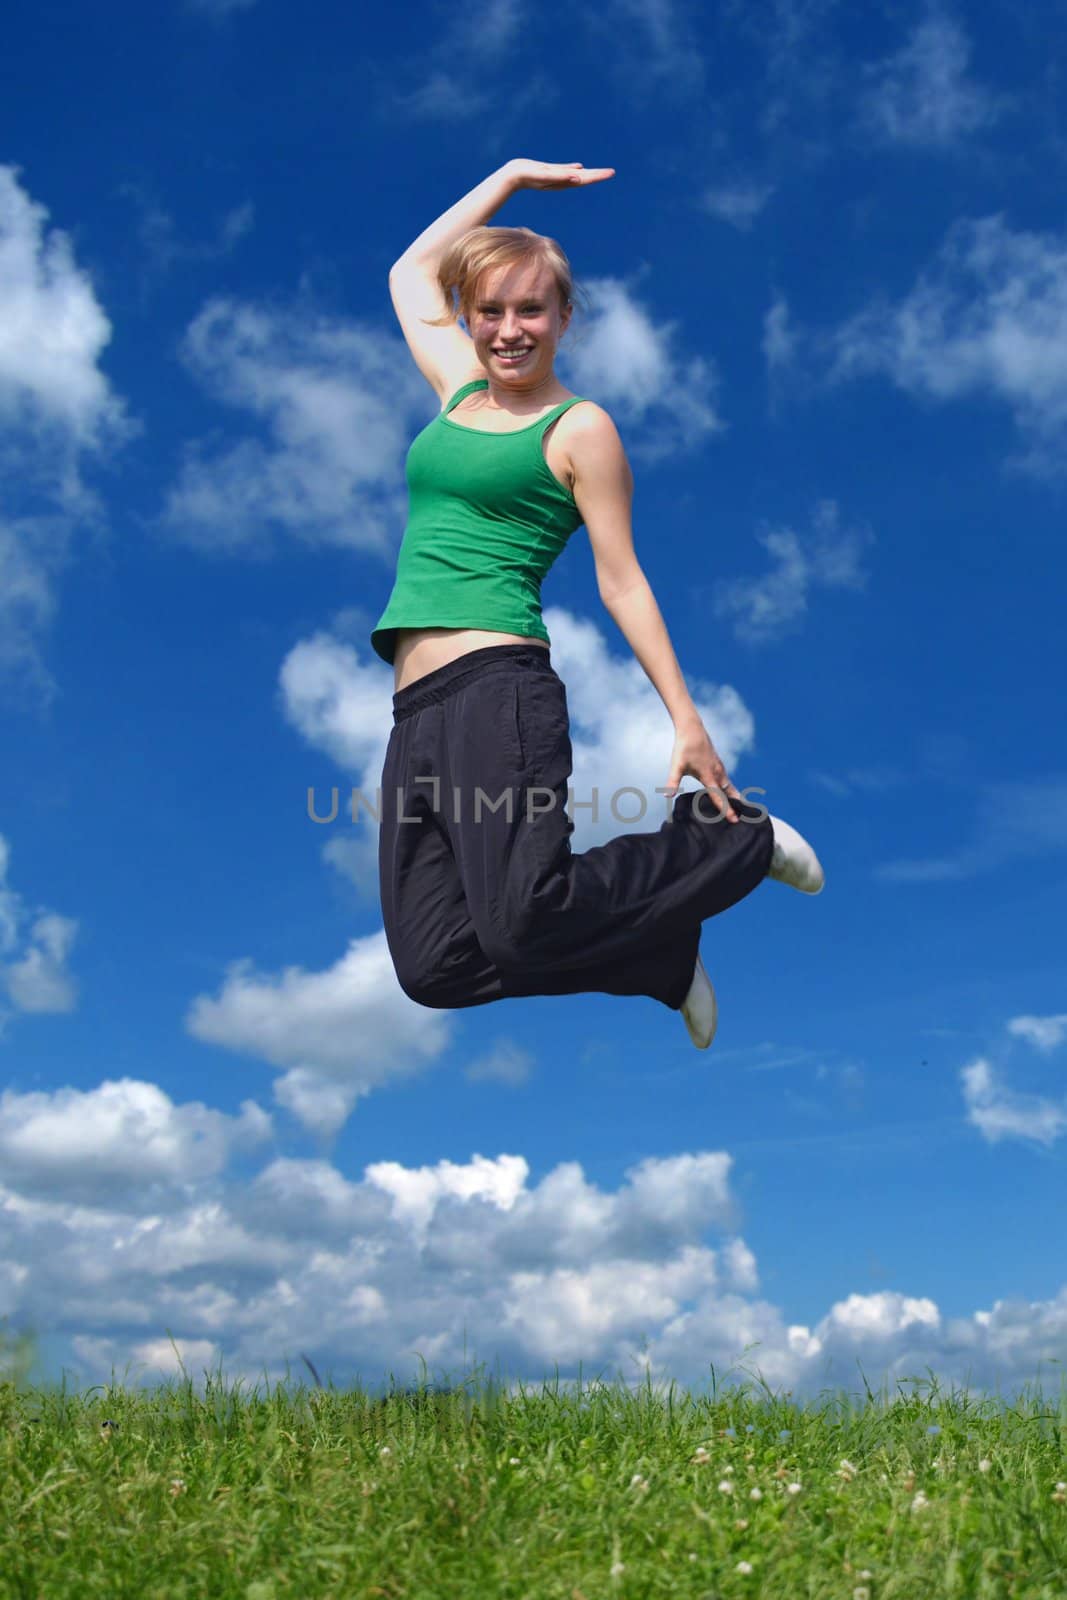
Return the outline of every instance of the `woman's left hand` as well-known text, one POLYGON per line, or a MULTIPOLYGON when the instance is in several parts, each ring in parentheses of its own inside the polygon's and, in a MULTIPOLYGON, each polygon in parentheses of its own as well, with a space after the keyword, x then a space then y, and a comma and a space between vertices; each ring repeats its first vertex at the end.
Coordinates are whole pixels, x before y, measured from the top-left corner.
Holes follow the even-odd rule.
POLYGON ((706 787, 719 811, 735 823, 738 818, 727 797, 731 797, 739 800, 743 798, 730 779, 721 759, 700 720, 677 727, 666 789, 672 797, 686 774, 694 776, 706 787))

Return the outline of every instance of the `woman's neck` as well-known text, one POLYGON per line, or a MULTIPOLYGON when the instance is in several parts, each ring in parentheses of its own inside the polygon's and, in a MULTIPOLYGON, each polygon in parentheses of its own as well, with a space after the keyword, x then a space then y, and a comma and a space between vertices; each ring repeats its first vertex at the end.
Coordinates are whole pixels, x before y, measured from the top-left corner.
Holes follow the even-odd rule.
POLYGON ((494 387, 494 379, 489 376, 485 408, 511 412, 516 410, 515 404, 501 403, 507 401, 516 402, 520 400, 543 404, 545 399, 543 391, 559 387, 558 381, 554 373, 550 373, 540 384, 521 391, 502 389, 498 391, 494 387))

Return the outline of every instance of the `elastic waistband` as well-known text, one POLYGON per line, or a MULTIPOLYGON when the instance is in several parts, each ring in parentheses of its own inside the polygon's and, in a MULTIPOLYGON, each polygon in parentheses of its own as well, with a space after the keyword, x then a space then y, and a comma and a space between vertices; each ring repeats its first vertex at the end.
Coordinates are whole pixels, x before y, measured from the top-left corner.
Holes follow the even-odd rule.
POLYGON ((468 652, 423 676, 393 695, 394 725, 427 705, 440 703, 467 683, 497 664, 519 665, 555 675, 548 647, 511 643, 479 648, 468 652))

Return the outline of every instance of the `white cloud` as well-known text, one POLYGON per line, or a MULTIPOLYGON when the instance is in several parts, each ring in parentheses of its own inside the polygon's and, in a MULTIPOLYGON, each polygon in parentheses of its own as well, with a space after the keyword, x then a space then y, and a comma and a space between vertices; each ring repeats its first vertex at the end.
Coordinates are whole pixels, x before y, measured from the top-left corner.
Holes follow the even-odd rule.
POLYGON ((513 47, 521 43, 521 31, 527 15, 520 0, 481 0, 464 11, 462 22, 458 23, 457 33, 465 48, 481 59, 489 61, 500 57, 513 47))
POLYGON ((179 477, 167 496, 161 522, 178 539, 210 549, 251 549, 259 556, 270 547, 270 533, 283 532, 313 546, 340 545, 394 559, 408 504, 403 465, 413 426, 426 425, 440 408, 399 340, 372 327, 303 310, 264 309, 216 297, 193 320, 182 343, 182 359, 216 401, 257 422, 261 436, 250 434, 223 448, 200 440, 187 443, 179 477))
POLYGON ((529 1080, 535 1064, 534 1056, 511 1039, 498 1039, 484 1056, 470 1063, 464 1070, 464 1075, 469 1082, 495 1082, 518 1088, 529 1080))
POLYGON ((588 31, 596 62, 612 72, 620 89, 631 102, 643 102, 665 90, 675 103, 683 97, 699 95, 705 86, 705 34, 691 24, 686 7, 673 0, 615 0, 609 5, 584 8, 575 16, 588 31))
POLYGON ((367 660, 362 662, 357 648, 323 630, 294 646, 285 658, 279 673, 279 703, 286 722, 303 736, 309 745, 331 757, 344 771, 365 773, 376 771, 375 783, 367 793, 373 794, 382 765, 393 722, 394 672, 365 644, 367 660))
POLYGON ((347 952, 328 970, 316 973, 291 965, 279 976, 257 973, 250 958, 230 963, 218 997, 198 996, 185 1017, 188 1032, 200 1040, 257 1057, 286 1071, 275 1087, 278 1101, 319 1134, 334 1133, 360 1098, 392 1081, 401 1081, 420 1072, 442 1054, 452 1035, 451 1014, 424 1007, 409 999, 397 981, 384 932, 351 941, 347 952))
POLYGON ((728 1242, 721 1254, 721 1260, 726 1279, 730 1287, 740 1292, 754 1292, 758 1287, 758 1271, 755 1255, 742 1238, 736 1237, 728 1242))
MULTIPOLYGON (((547 606, 542 613, 551 639, 552 663, 566 685, 574 766, 571 785, 574 792, 572 848, 584 851, 631 828, 646 832, 668 818, 666 797, 655 792, 667 779, 674 730, 660 697, 635 657, 613 655, 599 626, 560 607, 547 606), (645 812, 638 796, 621 796, 612 812, 612 798, 623 785, 641 789, 645 812)), ((356 781, 347 786, 337 785, 337 820, 322 824, 324 859, 349 879, 370 900, 378 894, 378 827, 373 818, 392 721, 393 673, 375 657, 364 663, 355 647, 324 632, 296 645, 282 663, 279 684, 283 716, 314 748, 329 756, 356 781), (351 823, 352 788, 357 790, 358 821, 349 833, 340 831, 351 823)), ((754 744, 754 719, 734 688, 687 671, 688 686, 709 733, 728 770, 736 777, 737 763, 754 744)), ((316 815, 326 818, 333 812, 333 794, 320 784, 312 797, 316 815)), ((694 778, 686 778, 682 790, 700 787, 694 778)))
POLYGON ((381 104, 388 115, 404 119, 456 123, 480 117, 483 126, 492 121, 498 133, 505 121, 513 123, 528 109, 545 110, 560 94, 553 77, 530 67, 529 52, 522 52, 524 13, 520 0, 472 0, 460 11, 448 12, 442 31, 425 34, 419 31, 409 37, 399 71, 413 87, 398 88, 396 65, 390 72, 381 104), (508 72, 509 58, 515 59, 520 70, 508 72))
POLYGON ((63 967, 76 935, 78 924, 72 919, 49 913, 37 918, 30 931, 30 945, 23 955, 2 969, 2 976, 14 1005, 21 1011, 43 1013, 71 1011, 76 1005, 77 988, 63 967))
MULTIPOLYGON (((1044 1302, 998 1302, 967 1317, 945 1319, 934 1300, 898 1289, 842 1296, 812 1328, 786 1321, 778 1307, 754 1296, 759 1280, 755 1256, 740 1232, 727 1152, 700 1150, 637 1162, 613 1192, 588 1182, 578 1162, 562 1162, 531 1186, 527 1161, 517 1153, 409 1168, 396 1161, 372 1162, 355 1182, 324 1160, 273 1159, 250 1181, 219 1184, 218 1149, 235 1144, 236 1119, 220 1117, 211 1158, 195 1161, 194 1130, 215 1115, 200 1107, 177 1107, 138 1084, 149 1121, 130 1121, 128 1101, 107 1121, 105 1086, 76 1102, 41 1096, 75 1165, 43 1199, 24 1193, 4 1160, 6 1188, 0 1188, 0 1314, 68 1337, 86 1379, 143 1365, 155 1372, 176 1362, 168 1333, 192 1378, 220 1363, 227 1379, 281 1377, 302 1350, 334 1381, 373 1384, 415 1376, 419 1355, 458 1379, 465 1344, 513 1387, 552 1378, 558 1362, 563 1387, 576 1383, 578 1362, 634 1385, 706 1387, 710 1362, 722 1378, 739 1366, 800 1397, 855 1380, 857 1360, 874 1385, 929 1368, 946 1382, 965 1381, 972 1390, 1032 1380, 1038 1363, 1055 1354, 1067 1332, 1067 1290, 1044 1302), (137 1160, 137 1170, 83 1204, 69 1198, 95 1135, 118 1160, 137 1160), (78 1142, 77 1124, 86 1111, 90 1127, 78 1142)), ((43 1125, 32 1151, 37 1162, 53 1146, 43 1125)))
POLYGON ((946 15, 932 15, 917 25, 903 49, 882 62, 868 65, 863 72, 872 86, 861 100, 861 116, 873 132, 888 142, 924 146, 947 146, 995 121, 1007 102, 966 78, 972 48, 962 28, 946 15))
MULTIPOLYGON (((72 517, 62 513, 23 516, 0 522, 0 678, 9 689, 13 703, 22 711, 29 702, 46 707, 60 691, 42 656, 42 640, 57 611, 57 578, 68 563, 74 527, 72 517)), ((13 475, 17 470, 17 451, 11 450, 13 475)), ((0 483, 5 477, 0 465, 0 483)))
POLYGON ((14 947, 21 918, 21 898, 6 882, 10 856, 10 848, 5 838, 0 834, 0 952, 7 953, 14 947))
POLYGON ((1046 1097, 1012 1091, 1000 1083, 987 1059, 980 1058, 960 1069, 968 1122, 977 1127, 990 1144, 1011 1137, 1051 1146, 1067 1129, 1067 1100, 1054 1101, 1046 1097))
POLYGON ((58 690, 41 657, 42 637, 56 610, 55 580, 67 562, 77 521, 100 521, 100 501, 80 475, 86 454, 104 455, 139 431, 98 365, 113 332, 86 273, 77 266, 68 234, 46 227, 50 213, 21 187, 19 167, 0 165, 0 491, 7 510, 0 522, 0 672, 24 698, 47 704, 58 690))
POLYGON ((835 775, 821 771, 810 771, 807 775, 810 782, 839 797, 846 797, 858 790, 865 792, 881 792, 900 785, 907 780, 903 769, 884 766, 878 766, 871 768, 850 768, 835 775))
POLYGON ((925 882, 958 881, 1001 869, 1019 861, 1061 854, 1067 847, 1067 778, 1053 776, 1045 779, 1013 781, 1011 788, 1012 827, 1004 827, 1004 786, 988 784, 978 789, 975 813, 966 836, 954 852, 940 857, 900 859, 879 864, 874 870, 876 878, 898 882, 925 882))
POLYGON ((122 402, 114 395, 96 363, 111 337, 111 324, 98 303, 88 276, 75 263, 68 235, 57 229, 45 232, 49 211, 31 198, 18 183, 20 168, 0 165, 0 416, 8 426, 19 425, 44 431, 68 448, 97 448, 130 430, 122 402))
MULTIPOLYGON (((446 13, 443 27, 411 36, 402 63, 403 87, 391 72, 381 96, 382 110, 391 117, 453 123, 480 119, 482 126, 493 126, 495 142, 509 128, 520 126, 524 113, 542 113, 560 97, 557 77, 531 68, 528 13, 518 0, 474 0, 462 9, 446 13)), ((704 84, 703 41, 674 0, 615 0, 612 6, 578 12, 567 24, 586 28, 598 65, 611 74, 631 101, 645 99, 666 81, 673 97, 699 93, 704 84)))
POLYGON ((431 1167, 409 1169, 394 1161, 380 1161, 366 1167, 367 1180, 390 1197, 392 1218, 410 1229, 420 1248, 425 1246, 428 1232, 438 1205, 451 1195, 466 1201, 479 1197, 500 1211, 511 1212, 524 1186, 530 1168, 522 1157, 502 1156, 493 1161, 476 1154, 468 1164, 462 1165, 444 1160, 431 1167))
POLYGON ((175 220, 140 182, 125 182, 119 186, 118 193, 131 199, 140 211, 138 234, 153 268, 162 274, 179 262, 214 261, 230 255, 238 242, 250 232, 254 223, 255 209, 252 202, 245 202, 229 210, 218 225, 215 240, 197 242, 184 239, 178 236, 175 220))
POLYGON ((317 1067, 299 1066, 291 1068, 274 1082, 274 1099, 306 1128, 324 1138, 328 1138, 338 1130, 350 1116, 358 1097, 358 1088, 349 1083, 326 1077, 317 1067))
POLYGON ((145 1205, 145 1185, 177 1190, 223 1170, 233 1146, 259 1142, 270 1134, 270 1118, 252 1101, 243 1102, 240 1117, 235 1118, 193 1102, 176 1106, 158 1085, 125 1077, 84 1092, 69 1087, 51 1092, 20 1093, 9 1089, 0 1094, 0 1159, 6 1183, 27 1194, 43 1194, 50 1200, 79 1200, 91 1204, 101 1202, 136 1211, 145 1205))
POLYGON ((834 36, 833 21, 840 0, 722 0, 725 13, 765 68, 766 88, 747 91, 757 114, 760 134, 786 147, 791 162, 828 156, 840 142, 840 101, 854 69, 842 59, 842 52, 834 36))
MULTIPOLYGON (((27 1013, 68 1012, 76 1007, 78 987, 66 969, 66 961, 79 929, 77 921, 40 907, 31 912, 8 880, 10 848, 5 838, 0 834, 0 989, 5 990, 16 1011, 27 1013)), ((0 1010, 0 1038, 11 1014, 0 1010)))
POLYGON ((749 231, 755 219, 764 208, 774 192, 774 185, 764 185, 751 181, 742 181, 731 184, 714 186, 705 191, 701 205, 711 214, 744 232, 749 231))
POLYGON ((840 1331, 859 1341, 884 1340, 915 1324, 936 1331, 940 1325, 940 1315, 936 1304, 928 1298, 909 1297, 893 1291, 883 1291, 866 1295, 852 1293, 843 1301, 837 1302, 819 1325, 817 1335, 822 1341, 840 1331))
POLYGON ((215 1365, 219 1349, 211 1340, 185 1340, 153 1339, 134 1345, 132 1352, 134 1360, 155 1372, 161 1372, 166 1376, 176 1376, 183 1371, 191 1378, 198 1377, 202 1372, 211 1370, 215 1365))
POLYGON ((839 382, 869 374, 883 374, 908 393, 940 401, 973 396, 1007 403, 1030 449, 1012 463, 1021 470, 1055 477, 1067 470, 1067 242, 1049 233, 1012 232, 1000 214, 978 220, 960 219, 951 226, 933 265, 921 275, 914 288, 894 306, 883 298, 846 321, 821 342, 830 359, 829 381, 839 382))
POLYGON ((1009 1020, 1007 1026, 1009 1032, 1018 1037, 1022 1037, 1040 1051, 1048 1053, 1057 1048, 1067 1034, 1067 1013, 1045 1016, 1023 1015, 1009 1020))
POLYGON ((762 349, 770 376, 774 376, 779 370, 791 364, 796 349, 796 338, 789 325, 789 307, 784 295, 776 294, 773 303, 765 315, 762 349))
POLYGON ((777 564, 770 574, 760 579, 721 580, 716 584, 715 614, 733 617, 736 636, 755 643, 775 639, 795 629, 807 614, 809 593, 817 587, 863 590, 867 576, 861 565, 862 551, 873 542, 873 533, 864 526, 841 528, 838 507, 834 501, 819 502, 814 515, 815 532, 803 542, 793 528, 766 528, 755 535, 777 564))
POLYGON ((715 407, 719 376, 711 359, 677 350, 685 340, 678 321, 657 322, 622 282, 611 277, 584 280, 593 306, 587 320, 577 321, 561 343, 556 364, 567 385, 586 398, 597 402, 616 415, 626 433, 626 449, 633 458, 648 463, 700 446, 708 435, 725 429, 715 407))
POLYGON ((395 109, 409 119, 448 122, 458 122, 485 115, 492 103, 492 95, 464 83, 454 73, 435 69, 422 83, 410 91, 396 93, 394 97, 395 109))

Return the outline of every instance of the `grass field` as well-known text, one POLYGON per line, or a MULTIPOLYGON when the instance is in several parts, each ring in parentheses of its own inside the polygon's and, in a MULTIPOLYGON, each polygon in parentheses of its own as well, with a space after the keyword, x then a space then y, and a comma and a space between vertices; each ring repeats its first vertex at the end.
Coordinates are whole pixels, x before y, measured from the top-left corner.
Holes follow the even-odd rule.
POLYGON ((1067 1399, 1050 1404, 1031 1391, 1010 1403, 940 1390, 913 1378, 913 1393, 827 1394, 803 1405, 746 1384, 696 1397, 645 1387, 543 1384, 539 1391, 469 1379, 446 1391, 424 1384, 385 1395, 288 1384, 245 1389, 208 1375, 151 1391, 114 1384, 77 1394, 6 1380, 0 1388, 0 1595, 35 1600, 330 1597, 334 1600, 617 1600, 621 1597, 772 1597, 776 1600, 946 1600, 950 1597, 1067 1597, 1067 1399))

